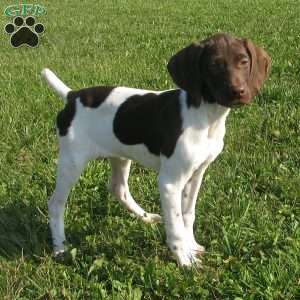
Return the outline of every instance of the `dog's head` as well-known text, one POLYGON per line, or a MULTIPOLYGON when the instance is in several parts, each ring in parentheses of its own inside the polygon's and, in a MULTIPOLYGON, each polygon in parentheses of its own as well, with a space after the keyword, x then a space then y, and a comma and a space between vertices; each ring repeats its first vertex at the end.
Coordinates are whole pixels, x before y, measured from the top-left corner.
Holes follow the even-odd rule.
POLYGON ((170 74, 175 83, 181 88, 187 91, 194 100, 195 105, 199 105, 202 99, 208 102, 218 103, 223 106, 230 107, 237 105, 250 103, 254 96, 258 93, 267 77, 271 64, 271 59, 265 50, 256 46, 253 42, 248 39, 239 39, 226 34, 218 34, 198 43, 194 43, 180 51, 171 58, 167 67, 170 74))

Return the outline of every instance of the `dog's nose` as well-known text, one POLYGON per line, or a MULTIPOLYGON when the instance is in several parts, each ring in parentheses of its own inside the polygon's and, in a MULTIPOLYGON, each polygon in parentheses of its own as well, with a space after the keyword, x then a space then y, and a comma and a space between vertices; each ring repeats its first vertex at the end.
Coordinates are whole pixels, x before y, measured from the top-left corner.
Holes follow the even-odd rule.
POLYGON ((245 88, 242 86, 238 87, 233 87, 233 93, 235 97, 242 98, 245 94, 245 88))

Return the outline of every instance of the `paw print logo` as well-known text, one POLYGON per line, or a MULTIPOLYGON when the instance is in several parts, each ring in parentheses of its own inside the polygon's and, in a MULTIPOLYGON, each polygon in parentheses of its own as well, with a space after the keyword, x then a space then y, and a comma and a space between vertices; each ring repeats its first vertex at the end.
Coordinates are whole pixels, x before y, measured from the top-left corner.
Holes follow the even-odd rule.
POLYGON ((10 41, 12 46, 16 48, 21 46, 26 45, 30 47, 37 47, 39 43, 39 35, 43 33, 45 29, 43 24, 39 23, 36 24, 34 17, 30 16, 24 19, 23 17, 19 16, 14 18, 13 23, 8 23, 4 28, 7 34, 11 35, 10 41))

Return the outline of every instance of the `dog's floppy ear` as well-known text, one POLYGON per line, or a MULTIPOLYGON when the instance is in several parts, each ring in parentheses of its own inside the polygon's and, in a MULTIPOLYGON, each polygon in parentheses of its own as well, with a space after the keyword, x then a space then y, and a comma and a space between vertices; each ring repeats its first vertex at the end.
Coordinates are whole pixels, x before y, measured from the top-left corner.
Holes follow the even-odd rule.
POLYGON ((194 43, 184 48, 177 53, 172 57, 168 63, 167 68, 173 80, 177 86, 187 91, 196 97, 201 91, 201 85, 200 62, 200 58, 202 54, 205 47, 204 41, 199 43, 194 43))
POLYGON ((250 40, 245 38, 244 43, 251 60, 251 67, 249 85, 252 96, 253 97, 257 95, 268 75, 270 71, 271 65, 271 59, 270 57, 265 50, 254 45, 254 43, 250 40))

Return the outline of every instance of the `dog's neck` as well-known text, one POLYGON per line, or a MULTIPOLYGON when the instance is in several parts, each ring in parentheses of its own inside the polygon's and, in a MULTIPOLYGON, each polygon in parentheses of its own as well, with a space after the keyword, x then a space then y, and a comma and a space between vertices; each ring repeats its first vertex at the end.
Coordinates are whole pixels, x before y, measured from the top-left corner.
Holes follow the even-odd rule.
POLYGON ((223 136, 224 138, 225 132, 225 125, 226 119, 230 111, 230 108, 222 106, 216 103, 212 104, 207 103, 206 106, 207 114, 209 121, 210 124, 208 132, 208 137, 217 136, 223 136))
POLYGON ((198 107, 189 106, 188 101, 188 96, 185 90, 181 90, 180 96, 182 103, 182 113, 184 116, 184 122, 183 127, 186 128, 191 127, 202 132, 206 127, 208 137, 218 137, 222 138, 225 134, 225 125, 226 119, 231 109, 222 105, 215 103, 202 102, 198 107))
POLYGON ((207 116, 210 122, 211 123, 215 123, 220 121, 223 120, 225 121, 230 111, 230 108, 226 107, 216 103, 204 103, 201 105, 205 106, 206 112, 207 112, 207 116))
POLYGON ((205 101, 201 101, 201 104, 198 106, 190 105, 189 99, 190 95, 184 90, 181 90, 181 96, 184 101, 186 104, 187 109, 191 111, 195 110, 202 114, 204 112, 210 124, 220 120, 222 119, 226 119, 226 118, 230 111, 230 107, 223 106, 217 103, 210 103, 205 101))
POLYGON ((205 106, 207 110, 208 114, 208 116, 212 121, 213 122, 218 119, 223 117, 221 116, 225 114, 227 115, 230 110, 227 106, 223 106, 214 101, 208 101, 208 100, 207 96, 206 98, 202 95, 195 95, 185 90, 181 89, 181 92, 183 96, 186 100, 185 99, 188 108, 199 108, 205 106))

